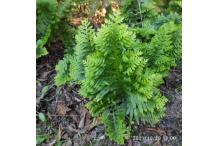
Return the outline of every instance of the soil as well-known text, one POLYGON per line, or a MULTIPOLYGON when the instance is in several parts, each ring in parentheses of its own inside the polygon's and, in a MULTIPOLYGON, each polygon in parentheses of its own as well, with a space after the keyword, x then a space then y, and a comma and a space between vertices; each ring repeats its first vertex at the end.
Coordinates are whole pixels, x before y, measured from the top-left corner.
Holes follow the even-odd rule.
MULTIPOLYGON (((39 145, 44 146, 52 145, 73 146, 119 146, 108 139, 108 138, 105 134, 104 126, 100 123, 98 119, 92 118, 85 106, 87 100, 79 95, 78 92, 79 86, 73 83, 62 87, 57 87, 54 85, 55 69, 55 65, 63 56, 63 49, 60 42, 53 43, 48 55, 37 60, 36 72, 37 70, 36 85, 36 109, 37 113, 43 113, 46 118, 46 122, 40 121, 37 115, 37 135, 43 135, 47 138, 39 145), (46 88, 48 88, 44 94, 42 90, 46 88)), ((154 127, 142 124, 133 126, 133 130, 130 139, 125 142, 125 146, 180 146, 182 141, 182 104, 181 85, 182 79, 181 74, 181 69, 173 69, 169 77, 165 79, 165 84, 161 86, 161 91, 168 99, 166 117, 158 124, 154 127)))

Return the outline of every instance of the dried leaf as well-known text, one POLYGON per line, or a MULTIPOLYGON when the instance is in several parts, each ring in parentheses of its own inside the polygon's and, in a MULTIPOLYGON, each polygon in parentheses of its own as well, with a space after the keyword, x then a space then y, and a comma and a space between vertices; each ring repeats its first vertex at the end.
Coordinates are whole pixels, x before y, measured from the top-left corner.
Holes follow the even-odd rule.
POLYGON ((82 129, 76 129, 71 126, 73 125, 68 125, 67 128, 69 131, 74 132, 81 134, 88 132, 94 128, 95 126, 99 124, 99 120, 95 119, 94 119, 92 123, 88 125, 87 125, 82 129))
POLYGON ((70 24, 74 26, 78 26, 81 25, 83 18, 81 17, 79 18, 73 18, 70 20, 70 24))
POLYGON ((79 121, 79 116, 76 111, 72 110, 69 114, 71 118, 72 116, 73 121, 76 121, 74 122, 79 123, 80 119, 79 121))
POLYGON ((84 127, 86 114, 88 111, 86 109, 82 109, 81 119, 79 123, 78 128, 83 128, 84 127))
POLYGON ((56 111, 58 115, 66 115, 67 112, 71 110, 71 109, 66 106, 67 105, 62 104, 58 104, 57 107, 56 111))

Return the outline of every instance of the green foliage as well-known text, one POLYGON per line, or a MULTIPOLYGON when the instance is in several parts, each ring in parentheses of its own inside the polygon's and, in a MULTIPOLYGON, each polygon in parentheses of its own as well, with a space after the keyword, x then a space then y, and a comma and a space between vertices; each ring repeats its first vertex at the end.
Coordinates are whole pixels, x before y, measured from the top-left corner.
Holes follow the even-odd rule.
POLYGON ((58 3, 56 0, 37 0, 36 3, 37 8, 36 10, 37 14, 36 21, 36 26, 37 24, 36 30, 37 38, 39 38, 45 35, 45 33, 47 30, 50 24, 52 24, 52 21, 54 21, 56 12, 57 11, 58 3))
POLYGON ((55 18, 55 12, 56 14, 58 4, 56 0, 37 0, 37 8, 36 12, 37 12, 36 22, 36 26, 37 44, 37 53, 36 51, 37 58, 48 54, 47 50, 45 47, 51 35, 51 26, 55 18))
POLYGON ((48 53, 47 49, 46 49, 45 45, 49 45, 50 40, 51 42, 55 37, 55 39, 59 39, 63 42, 65 49, 69 51, 73 48, 74 44, 74 28, 71 27, 67 22, 68 14, 70 13, 70 9, 72 5, 72 0, 56 1, 58 0, 37 0, 37 8, 36 13, 37 11, 36 23, 37 48, 36 52, 37 58, 47 55, 48 53))
POLYGON ((156 33, 149 43, 145 44, 144 52, 145 56, 148 60, 148 67, 152 68, 153 69, 157 72, 164 74, 167 74, 169 71, 171 67, 176 66, 176 60, 181 58, 181 32, 180 25, 176 25, 172 22, 168 22, 161 26, 156 33))
POLYGON ((71 81, 72 81, 73 77, 72 76, 71 70, 72 72, 72 62, 71 64, 72 59, 71 58, 73 57, 69 56, 66 56, 63 60, 59 61, 58 64, 57 63, 55 70, 56 68, 57 75, 55 77, 55 82, 57 86, 59 86, 67 83, 71 81))
MULTIPOLYGON (((36 58, 39 58, 48 54, 48 52, 46 48, 47 47, 37 47, 36 54, 37 54, 36 58)), ((39 45, 38 45, 41 40, 38 40, 37 42, 37 46, 41 46, 39 45)))
POLYGON ((46 33, 41 39, 37 40, 36 49, 37 47, 36 54, 37 54, 36 58, 39 58, 40 57, 48 54, 47 49, 43 46, 45 46, 51 34, 51 27, 49 26, 46 31, 46 33))
POLYGON ((74 0, 61 0, 63 1, 59 1, 59 5, 58 10, 56 16, 55 22, 53 26, 53 37, 57 38, 61 40, 64 46, 65 50, 65 52, 69 54, 73 54, 73 48, 75 45, 75 28, 71 26, 68 22, 68 19, 71 15, 71 10, 73 3, 74 0))
POLYGON ((181 59, 182 36, 181 27, 181 14, 176 10, 171 13, 170 4, 166 3, 166 9, 158 8, 154 5, 153 1, 147 0, 127 0, 122 2, 124 18, 119 13, 112 15, 96 33, 87 20, 82 23, 78 30, 76 37, 76 45, 73 50, 73 55, 70 53, 65 55, 64 59, 60 61, 56 67, 57 75, 54 80, 58 86, 74 81, 80 85, 80 94, 90 100, 86 105, 92 115, 101 118, 106 128, 106 133, 110 138, 119 144, 123 144, 125 140, 129 138, 132 124, 141 122, 148 123, 153 126, 163 118, 165 114, 167 98, 160 93, 159 87, 163 82, 163 78, 167 76, 172 67, 176 66, 181 59))
POLYGON ((154 19, 158 15, 158 11, 157 7, 154 6, 155 2, 152 0, 121 0, 121 7, 122 13, 124 16, 124 22, 125 22, 131 26, 141 26, 143 21, 148 19, 150 20, 154 19))
POLYGON ((42 144, 43 142, 47 140, 49 136, 45 135, 36 135, 36 145, 42 144))
POLYGON ((110 138, 114 140, 119 144, 123 144, 125 139, 128 139, 130 136, 130 127, 127 127, 125 123, 125 111, 121 111, 121 109, 119 109, 119 111, 112 112, 112 113, 109 111, 105 111, 102 115, 102 120, 106 127, 106 132, 110 138))
POLYGON ((78 82, 84 79, 85 75, 84 74, 84 67, 83 62, 86 58, 88 54, 93 51, 93 43, 94 31, 90 24, 86 19, 85 21, 83 21, 81 26, 78 28, 78 32, 75 38, 76 38, 76 45, 74 49, 75 51, 74 56, 73 69, 72 73, 73 75, 73 79, 78 82))
POLYGON ((181 15, 180 15, 177 13, 170 13, 168 14, 162 14, 157 17, 155 22, 154 23, 155 28, 158 28, 164 24, 171 21, 178 25, 181 24, 182 20, 181 15))
POLYGON ((104 123, 107 129, 106 130, 109 137, 122 145, 124 140, 129 137, 130 129, 127 125, 125 118, 129 119, 130 123, 137 121, 147 122, 153 125, 157 123, 164 115, 166 99, 165 97, 160 95, 157 88, 162 82, 162 75, 155 73, 151 68, 144 69, 147 63, 147 61, 142 57, 143 53, 138 46, 138 42, 134 33, 130 31, 128 27, 122 23, 122 18, 118 15, 111 17, 111 18, 99 31, 94 39, 94 44, 95 48, 93 52, 88 55, 84 63, 85 67, 85 79, 82 80, 80 94, 90 99, 90 100, 87 106, 91 113, 95 116, 102 117, 104 123), (111 118, 115 120, 110 120, 111 118))
MULTIPOLYGON (((142 8, 146 10, 147 8, 152 7, 157 9, 152 9, 156 15, 153 15, 153 17, 148 17, 147 19, 135 20, 132 13, 130 13, 124 9, 123 10, 126 14, 125 21, 128 21, 136 23, 140 23, 142 25, 136 25, 131 29, 136 33, 137 39, 141 40, 140 46, 143 51, 144 58, 148 60, 147 67, 154 69, 156 73, 160 73, 164 76, 167 75, 171 67, 173 67, 180 62, 181 62, 181 54, 182 40, 181 23, 182 21, 180 8, 181 0, 171 0, 167 2, 162 6, 157 6, 154 2, 150 1, 146 1, 146 7, 142 8), (172 9, 172 5, 177 6, 176 9, 172 9)), ((133 7, 137 6, 135 0, 134 3, 130 0, 133 7)), ((141 15, 134 12, 136 18, 141 15)), ((151 16, 146 14, 145 14, 147 16, 151 16)))
POLYGON ((143 27, 145 22, 149 22, 153 25, 158 28, 165 23, 170 21, 174 21, 176 24, 181 23, 182 4, 182 0, 173 0, 165 1, 165 2, 161 0, 125 0, 121 1, 121 9, 125 19, 123 21, 130 25, 128 26, 137 27, 143 27))
POLYGON ((160 92, 158 88, 163 82, 163 78, 168 74, 171 67, 175 66, 177 62, 181 57, 181 21, 176 21, 173 16, 159 17, 150 21, 143 21, 142 26, 133 28, 129 27, 123 23, 123 18, 118 14, 110 15, 110 19, 96 32, 92 29, 87 21, 84 21, 78 30, 76 37, 76 43, 75 50, 73 55, 67 55, 56 67, 57 72, 56 81, 56 85, 62 85, 71 81, 75 81, 81 85, 80 94, 89 99, 87 107, 93 116, 100 117, 105 125, 107 135, 113 140, 122 145, 125 140, 130 136, 131 126, 134 122, 140 122, 147 123, 154 125, 160 121, 164 116, 166 108, 165 107, 167 100, 160 92))
POLYGON ((169 1, 167 11, 170 12, 177 12, 179 14, 183 13, 182 12, 182 0, 170 0, 170 3, 169 1))
POLYGON ((44 122, 46 121, 46 118, 44 114, 43 113, 39 113, 38 116, 41 121, 44 122))
POLYGON ((74 49, 74 54, 72 55, 67 55, 70 53, 65 53, 67 54, 64 58, 63 60, 59 61, 58 65, 56 67, 57 75, 55 78, 55 82, 57 86, 60 86, 69 82, 72 81, 72 80, 78 82, 76 83, 80 83, 80 81, 84 79, 84 66, 83 62, 86 58, 89 53, 93 51, 93 44, 92 44, 94 36, 94 31, 87 20, 86 20, 81 23, 83 24, 79 26, 78 31, 75 38, 76 40, 76 46, 72 49, 74 49))
POLYGON ((72 55, 74 51, 75 41, 75 36, 76 28, 75 28, 71 26, 67 23, 60 23, 60 25, 58 31, 55 31, 60 33, 55 35, 59 36, 56 38, 59 38, 62 42, 65 50, 64 50, 66 54, 70 55, 68 54, 72 55))

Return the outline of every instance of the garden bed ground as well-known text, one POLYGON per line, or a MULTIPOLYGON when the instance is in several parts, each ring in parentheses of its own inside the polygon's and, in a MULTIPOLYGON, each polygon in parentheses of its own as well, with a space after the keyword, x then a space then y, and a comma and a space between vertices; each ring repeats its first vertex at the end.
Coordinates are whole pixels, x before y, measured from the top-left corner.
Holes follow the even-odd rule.
MULTIPOLYGON (((105 134, 104 127, 100 122, 100 120, 92 118, 88 111, 84 106, 87 100, 79 95, 78 92, 79 86, 73 83, 62 87, 57 87, 54 85, 55 69, 55 65, 63 56, 63 49, 59 43, 54 43, 49 51, 50 54, 42 58, 37 60, 36 73, 37 71, 36 84, 36 105, 37 115, 42 112, 45 116, 47 120, 43 122, 37 117, 37 134, 41 141, 39 145, 46 146, 54 145, 55 146, 105 146, 117 146, 114 142, 110 141, 105 134)), ((180 146, 182 139, 182 113, 181 109, 182 105, 181 86, 181 69, 172 69, 170 76, 166 79, 165 84, 161 86, 161 90, 164 95, 168 97, 166 117, 158 124, 154 127, 147 125, 134 125, 131 138, 124 144, 128 146, 180 146)))

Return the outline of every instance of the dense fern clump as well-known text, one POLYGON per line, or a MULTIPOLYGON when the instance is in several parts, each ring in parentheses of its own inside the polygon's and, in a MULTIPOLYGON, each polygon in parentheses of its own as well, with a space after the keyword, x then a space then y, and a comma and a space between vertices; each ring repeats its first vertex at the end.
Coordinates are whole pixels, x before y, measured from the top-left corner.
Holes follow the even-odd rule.
MULTIPOLYGON (((182 39, 181 25, 182 20, 181 15, 181 0, 171 0, 166 2, 163 7, 155 5, 154 1, 147 0, 143 2, 138 0, 145 6, 140 8, 146 10, 152 7, 154 8, 152 11, 155 15, 146 19, 137 20, 136 22, 140 23, 142 25, 136 25, 133 27, 130 25, 136 34, 138 40, 139 39, 141 43, 140 45, 144 53, 144 58, 148 60, 147 67, 151 68, 155 70, 155 72, 160 73, 164 76, 168 75, 170 68, 176 66, 181 60, 181 51, 182 43, 181 45, 182 39), (154 9, 160 9, 158 11, 154 9)), ((126 21, 135 22, 135 19, 130 16, 134 15, 137 17, 141 15, 138 13, 132 14, 124 9, 122 10, 128 14, 124 14, 130 17, 125 17, 126 21)), ((133 6, 137 7, 136 1, 128 0, 130 1, 133 6)), ((150 14, 145 16, 151 16, 150 14)))
POLYGON ((180 59, 181 57, 181 30, 180 25, 177 25, 172 22, 168 22, 161 26, 155 34, 154 36, 149 43, 145 43, 144 48, 145 59, 146 57, 148 60, 148 65, 149 67, 154 69, 157 72, 167 75, 171 67, 176 66, 176 61, 180 59))
POLYGON ((70 0, 59 1, 55 0, 37 0, 37 8, 36 13, 37 11, 36 24, 36 28, 37 44, 36 48, 37 48, 36 54, 38 58, 47 54, 48 54, 48 52, 45 46, 46 45, 56 37, 56 39, 61 39, 67 51, 68 50, 72 49, 74 45, 74 28, 71 27, 67 22, 68 15, 70 11, 70 9, 72 5, 72 1, 70 0))
POLYGON ((165 107, 164 106, 167 100, 164 96, 160 95, 157 87, 162 83, 162 75, 154 72, 152 69, 148 68, 144 69, 148 61, 143 58, 143 53, 138 46, 138 42, 134 33, 130 31, 126 25, 122 24, 122 20, 119 16, 115 16, 102 27, 96 35, 94 40, 95 46, 94 52, 90 54, 85 62, 85 78, 82 82, 80 93, 84 96, 89 98, 90 102, 86 105, 93 115, 102 117, 107 130, 106 130, 109 137, 122 145, 124 140, 129 137, 131 123, 135 121, 139 123, 139 121, 155 124, 164 116, 165 107), (125 123, 126 119, 130 122, 125 123))
POLYGON ((57 66, 56 84, 60 85, 71 80, 79 80, 80 86, 81 84, 80 94, 90 100, 87 106, 89 110, 94 116, 101 117, 102 121, 105 125, 107 134, 110 138, 120 144, 123 144, 125 139, 127 139, 130 135, 131 125, 136 121, 137 123, 142 122, 146 122, 152 125, 156 124, 164 115, 165 109, 165 104, 167 101, 166 97, 161 95, 158 89, 159 85, 163 83, 162 74, 148 66, 148 59, 144 59, 144 53, 135 35, 128 26, 122 23, 122 18, 118 15, 111 16, 110 20, 106 22, 99 31, 95 34, 86 21, 80 26, 79 31, 76 37, 77 43, 74 55, 64 59, 57 66), (69 74, 64 76, 64 72, 69 74), (70 65, 66 63, 73 63, 70 65), (76 74, 80 74, 77 77, 76 74))
POLYGON ((57 74, 55 80, 57 85, 62 85, 74 81, 81 86, 79 93, 90 100, 86 105, 90 112, 93 116, 100 117, 106 128, 106 132, 110 139, 114 140, 119 144, 123 144, 125 140, 130 137, 131 127, 132 123, 148 123, 153 126, 157 123, 164 117, 167 98, 160 93, 159 86, 163 83, 163 79, 169 72, 171 67, 176 66, 177 61, 181 59, 181 22, 177 14, 163 15, 142 21, 140 26, 134 27, 129 27, 123 23, 123 17, 117 13, 114 15, 110 15, 110 19, 96 32, 90 25, 88 21, 84 21, 78 30, 76 37, 76 44, 73 55, 66 55, 64 59, 56 66, 57 74))
POLYGON ((49 39, 51 35, 51 26, 55 18, 55 12, 56 14, 58 4, 56 0, 37 0, 37 8, 36 13, 37 11, 36 23, 36 27, 37 45, 37 49, 36 53, 37 57, 38 58, 47 54, 48 54, 47 50, 45 47, 45 46, 49 39))

